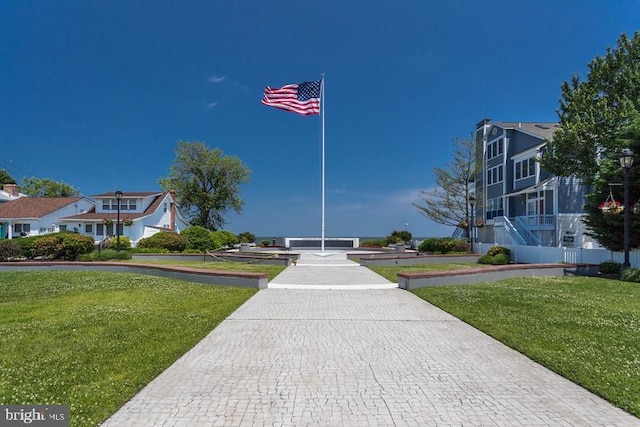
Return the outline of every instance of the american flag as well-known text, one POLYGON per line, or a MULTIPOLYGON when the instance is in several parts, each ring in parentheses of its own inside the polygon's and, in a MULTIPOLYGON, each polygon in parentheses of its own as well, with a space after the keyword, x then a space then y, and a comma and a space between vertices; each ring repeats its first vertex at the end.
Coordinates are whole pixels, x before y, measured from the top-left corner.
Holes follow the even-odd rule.
POLYGON ((318 115, 320 112, 320 100, 321 80, 301 83, 299 84, 291 84, 278 88, 265 87, 264 96, 261 102, 266 105, 303 115, 318 115))

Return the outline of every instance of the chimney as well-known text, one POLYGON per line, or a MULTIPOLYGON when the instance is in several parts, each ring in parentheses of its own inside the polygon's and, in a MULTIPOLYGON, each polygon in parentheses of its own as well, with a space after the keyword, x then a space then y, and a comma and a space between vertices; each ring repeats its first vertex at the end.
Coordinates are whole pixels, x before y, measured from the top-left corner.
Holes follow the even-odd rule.
POLYGON ((3 184, 3 191, 4 191, 14 197, 19 197, 19 192, 18 187, 15 183, 13 184, 3 184))
POLYGON ((170 229, 174 231, 176 230, 176 202, 175 204, 176 191, 174 190, 170 190, 169 193, 171 197, 170 206, 170 229))

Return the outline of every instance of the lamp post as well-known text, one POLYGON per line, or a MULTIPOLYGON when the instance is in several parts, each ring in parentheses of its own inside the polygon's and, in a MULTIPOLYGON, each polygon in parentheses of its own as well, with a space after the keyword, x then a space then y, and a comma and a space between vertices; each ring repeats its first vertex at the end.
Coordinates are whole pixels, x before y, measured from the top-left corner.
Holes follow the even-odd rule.
POLYGON ((470 241, 472 249, 472 253, 473 251, 474 235, 474 209, 476 200, 473 194, 470 194, 468 198, 469 204, 470 206, 471 220, 469 224, 470 241))
POLYGON ((120 203, 122 198, 123 192, 120 190, 116 190, 115 195, 115 197, 117 201, 117 211, 116 232, 116 239, 117 237, 116 248, 117 252, 120 252, 120 226, 119 228, 120 220, 120 203))
POLYGON ((624 248, 624 258, 623 269, 628 269, 630 266, 629 250, 630 251, 629 233, 630 229, 629 194, 629 170, 633 163, 633 151, 625 147, 620 156, 619 159, 624 175, 624 185, 623 183, 624 196, 623 200, 624 206, 623 212, 624 216, 624 226, 623 230, 624 238, 623 242, 624 248))

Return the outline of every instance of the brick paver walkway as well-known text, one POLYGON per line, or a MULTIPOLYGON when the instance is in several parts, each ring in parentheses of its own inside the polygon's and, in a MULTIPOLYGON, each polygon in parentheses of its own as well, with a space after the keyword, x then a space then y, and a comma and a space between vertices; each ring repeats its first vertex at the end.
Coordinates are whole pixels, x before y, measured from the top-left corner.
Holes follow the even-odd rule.
MULTIPOLYGON (((106 426, 491 426, 640 426, 640 420, 622 411, 408 292, 397 289, 343 289, 335 286, 330 290, 306 289, 268 289, 260 291, 196 346, 151 383, 106 422, 106 426)), ((299 266, 287 268, 288 283, 293 270, 317 284, 316 277, 336 278, 328 271, 341 266, 328 258, 323 262, 335 266, 299 266)), ((389 284, 383 278, 378 284, 389 284)))

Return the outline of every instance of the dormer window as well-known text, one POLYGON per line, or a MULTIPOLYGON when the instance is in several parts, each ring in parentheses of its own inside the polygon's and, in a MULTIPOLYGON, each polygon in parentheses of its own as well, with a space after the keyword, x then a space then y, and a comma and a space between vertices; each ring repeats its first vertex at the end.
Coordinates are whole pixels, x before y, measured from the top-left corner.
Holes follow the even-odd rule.
POLYGON ((503 154, 504 152, 504 138, 500 138, 500 139, 495 140, 487 144, 487 159, 491 159, 499 156, 503 154))
POLYGON ((536 175, 536 157, 531 157, 520 161, 515 162, 515 179, 518 180, 528 178, 536 175))

